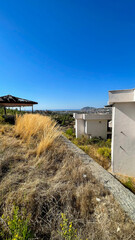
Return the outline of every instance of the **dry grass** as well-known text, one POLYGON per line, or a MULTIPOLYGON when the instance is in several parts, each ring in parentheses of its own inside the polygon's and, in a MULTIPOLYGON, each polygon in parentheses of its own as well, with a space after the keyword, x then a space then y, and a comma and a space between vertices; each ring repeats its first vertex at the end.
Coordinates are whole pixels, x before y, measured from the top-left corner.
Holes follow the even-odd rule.
MULTIPOLYGON (((79 236, 83 239, 105 240, 121 240, 134 239, 134 225, 125 214, 117 203, 110 194, 93 176, 91 172, 90 165, 86 165, 71 152, 67 148, 62 138, 57 138, 52 143, 50 147, 39 156, 37 162, 37 157, 33 155, 27 156, 28 148, 26 144, 13 136, 14 129, 0 135, 0 151, 2 148, 2 142, 4 141, 8 143, 4 149, 4 152, 0 156, 0 213, 10 214, 13 203, 16 203, 20 208, 24 206, 31 215, 31 225, 36 237, 39 239, 50 240, 50 239, 57 240, 61 239, 57 231, 60 230, 60 214, 61 212, 65 213, 79 231, 79 236)), ((29 145, 35 136, 36 135, 31 135, 29 145)))
POLYGON ((87 136, 83 136, 80 138, 75 138, 75 136, 73 135, 70 136, 69 134, 64 134, 67 138, 80 148, 87 154, 91 157, 99 164, 104 168, 107 170, 110 168, 111 164, 111 162, 109 158, 102 155, 98 153, 99 148, 103 147, 95 143, 91 143, 90 145, 89 140, 87 136))
POLYGON ((130 177, 125 175, 117 174, 119 173, 116 174, 115 172, 115 177, 127 188, 133 192, 135 195, 135 177, 130 177))
POLYGON ((91 145, 83 146, 80 145, 79 147, 91 157, 99 164, 104 168, 107 170, 111 165, 111 161, 107 158, 98 153, 98 151, 99 147, 95 145, 91 145))
POLYGON ((34 145, 36 145, 36 153, 38 157, 44 150, 49 148, 52 145, 53 141, 61 135, 61 132, 58 126, 56 126, 56 122, 50 119, 52 118, 45 116, 44 116, 37 114, 24 114, 26 115, 16 117, 15 132, 15 136, 18 136, 24 140, 29 145, 32 139, 34 140, 34 145))

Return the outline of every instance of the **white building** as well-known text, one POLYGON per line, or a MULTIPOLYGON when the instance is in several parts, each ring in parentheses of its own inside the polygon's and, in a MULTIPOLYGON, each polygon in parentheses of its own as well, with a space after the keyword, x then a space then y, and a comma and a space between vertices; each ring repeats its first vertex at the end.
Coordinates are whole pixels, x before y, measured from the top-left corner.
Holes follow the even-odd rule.
POLYGON ((112 118, 111 114, 103 114, 98 113, 94 114, 95 113, 86 114, 82 114, 74 113, 73 116, 75 119, 75 130, 76 138, 80 137, 83 135, 87 135, 90 137, 100 137, 104 139, 111 138, 111 130, 109 126, 109 122, 112 118))
POLYGON ((130 89, 132 90, 125 90, 109 91, 109 104, 113 105, 112 110, 112 169, 114 173, 118 173, 121 174, 135 177, 135 89, 130 89))

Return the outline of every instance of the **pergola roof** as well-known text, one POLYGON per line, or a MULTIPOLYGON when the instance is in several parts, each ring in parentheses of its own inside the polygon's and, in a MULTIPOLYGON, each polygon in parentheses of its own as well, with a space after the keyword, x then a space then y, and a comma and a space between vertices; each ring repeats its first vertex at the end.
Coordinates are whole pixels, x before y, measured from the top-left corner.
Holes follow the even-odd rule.
POLYGON ((20 98, 10 95, 8 95, 0 97, 0 106, 8 107, 12 107, 27 106, 33 106, 34 104, 38 104, 38 103, 33 101, 20 98))

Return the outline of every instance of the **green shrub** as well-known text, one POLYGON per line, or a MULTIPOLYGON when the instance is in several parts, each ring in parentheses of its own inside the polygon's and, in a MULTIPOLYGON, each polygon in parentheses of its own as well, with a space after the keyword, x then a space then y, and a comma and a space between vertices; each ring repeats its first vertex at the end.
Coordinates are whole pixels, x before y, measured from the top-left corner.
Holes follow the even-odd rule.
POLYGON ((111 159, 111 149, 107 147, 101 147, 103 148, 99 148, 98 151, 99 154, 109 159, 111 159))
POLYGON ((77 239, 77 235, 76 234, 77 230, 72 226, 72 222, 68 222, 70 221, 66 218, 65 214, 61 213, 62 221, 61 225, 60 223, 61 229, 60 233, 59 231, 58 233, 64 238, 62 239, 68 240, 72 240, 77 239))
POLYGON ((132 191, 134 194, 135 192, 135 185, 130 177, 129 177, 127 181, 125 182, 124 183, 125 187, 126 187, 132 191))
POLYGON ((73 143, 77 145, 77 146, 84 145, 89 145, 89 138, 85 135, 83 135, 79 138, 77 138, 73 139, 73 143))
POLYGON ((92 144, 98 144, 102 142, 103 141, 105 141, 101 138, 95 137, 91 137, 93 138, 89 139, 89 143, 92 144))
POLYGON ((87 155, 89 152, 89 147, 87 146, 80 146, 80 147, 87 155))
POLYGON ((29 223, 30 219, 30 217, 26 216, 26 215, 25 211, 23 211, 19 212, 19 207, 14 206, 13 211, 11 216, 7 216, 2 215, 1 219, 2 219, 4 224, 2 225, 2 229, 0 231, 0 236, 1 236, 3 240, 28 240, 32 235, 30 229, 29 223))
POLYGON ((70 128, 66 130, 66 134, 72 136, 74 136, 74 130, 71 128, 70 128))
MULTIPOLYGON (((52 118, 53 119, 59 124, 62 126, 67 126, 74 122, 74 118, 73 118, 72 114, 66 113, 60 114, 62 113, 56 112, 47 111, 46 114, 47 116, 51 116, 52 118)), ((41 113, 39 114, 44 114, 40 111, 37 111, 41 113)))
POLYGON ((68 240, 81 240, 77 235, 77 228, 76 230, 73 226, 73 224, 71 221, 70 223, 68 219, 67 219, 65 214, 63 213, 61 213, 62 221, 63 222, 59 225, 61 226, 61 231, 58 231, 58 232, 63 239, 68 240))
POLYGON ((107 139, 107 140, 102 141, 100 144, 101 147, 106 147, 111 148, 111 139, 107 139))
POLYGON ((106 147, 111 148, 111 139, 103 140, 105 139, 97 138, 93 138, 89 140, 91 141, 89 142, 96 144, 100 147, 106 147))
POLYGON ((109 148, 111 148, 111 139, 107 139, 105 142, 105 146, 109 148))
POLYGON ((0 117, 0 123, 3 123, 4 121, 4 119, 1 115, 0 117))
POLYGON ((61 125, 64 126, 65 124, 65 120, 63 118, 61 125))

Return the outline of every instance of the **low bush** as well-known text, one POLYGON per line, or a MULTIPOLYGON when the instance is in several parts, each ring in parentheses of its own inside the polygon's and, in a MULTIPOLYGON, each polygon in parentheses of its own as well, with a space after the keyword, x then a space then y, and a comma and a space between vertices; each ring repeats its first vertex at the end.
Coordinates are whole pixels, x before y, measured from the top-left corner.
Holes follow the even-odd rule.
POLYGON ((128 177, 128 179, 124 182, 123 183, 124 185, 134 193, 135 193, 135 184, 133 180, 131 179, 133 178, 128 177))
POLYGON ((3 123, 4 121, 4 119, 1 115, 0 117, 0 123, 3 123))
POLYGON ((70 128, 66 130, 66 133, 67 135, 75 137, 74 131, 73 128, 70 128))
POLYGON ((89 154, 89 146, 80 146, 81 149, 87 154, 89 154))
POLYGON ((108 140, 101 140, 96 144, 100 147, 106 147, 111 148, 111 139, 106 139, 108 140))
POLYGON ((15 206, 14 205, 13 210, 11 216, 7 216, 3 215, 1 219, 2 224, 3 222, 1 230, 0 235, 1 236, 3 240, 26 240, 30 239, 31 236, 32 238, 32 234, 30 230, 30 224, 29 226, 30 217, 26 215, 25 211, 23 211, 19 212, 19 207, 15 206))
POLYGON ((111 149, 107 147, 103 147, 98 149, 98 153, 102 156, 107 157, 105 158, 111 159, 111 149))
POLYGON ((89 142, 90 140, 87 136, 83 135, 81 135, 83 136, 79 138, 75 138, 71 141, 78 146, 81 145, 89 145, 90 143, 89 142))
POLYGON ((92 144, 99 144, 103 141, 105 141, 101 138, 95 137, 93 137, 89 139, 89 143, 92 144))
POLYGON ((61 213, 62 221, 61 225, 60 223, 61 231, 58 231, 59 235, 65 240, 81 240, 77 235, 77 228, 76 230, 73 226, 73 224, 71 221, 70 223, 68 219, 67 219, 65 214, 63 213, 61 213))
MULTIPOLYGON (((43 113, 47 116, 49 116, 59 124, 62 126, 69 126, 73 124, 74 122, 73 114, 67 113, 63 113, 63 114, 59 112, 48 111, 45 113, 43 113)), ((40 114, 44 114, 40 111, 36 111, 39 112, 40 114)))
MULTIPOLYGON (((104 147, 111 148, 111 139, 103 140, 105 139, 94 137, 90 139, 88 136, 84 135, 83 135, 79 138, 74 138, 72 139, 73 143, 79 146, 80 145, 95 145, 99 147, 104 147)), ((73 134, 72 136, 74 137, 73 134)))
POLYGON ((105 143, 105 146, 109 148, 111 148, 111 139, 107 139, 105 143))
POLYGON ((63 239, 68 240, 73 240, 77 239, 79 240, 77 237, 77 229, 74 228, 72 222, 68 222, 70 221, 67 219, 65 214, 61 213, 62 221, 61 225, 60 223, 61 231, 58 231, 59 234, 63 239))
POLYGON ((101 138, 94 137, 90 139, 89 142, 91 144, 97 144, 97 146, 102 147, 106 147, 111 148, 111 139, 109 139, 105 140, 101 138))

